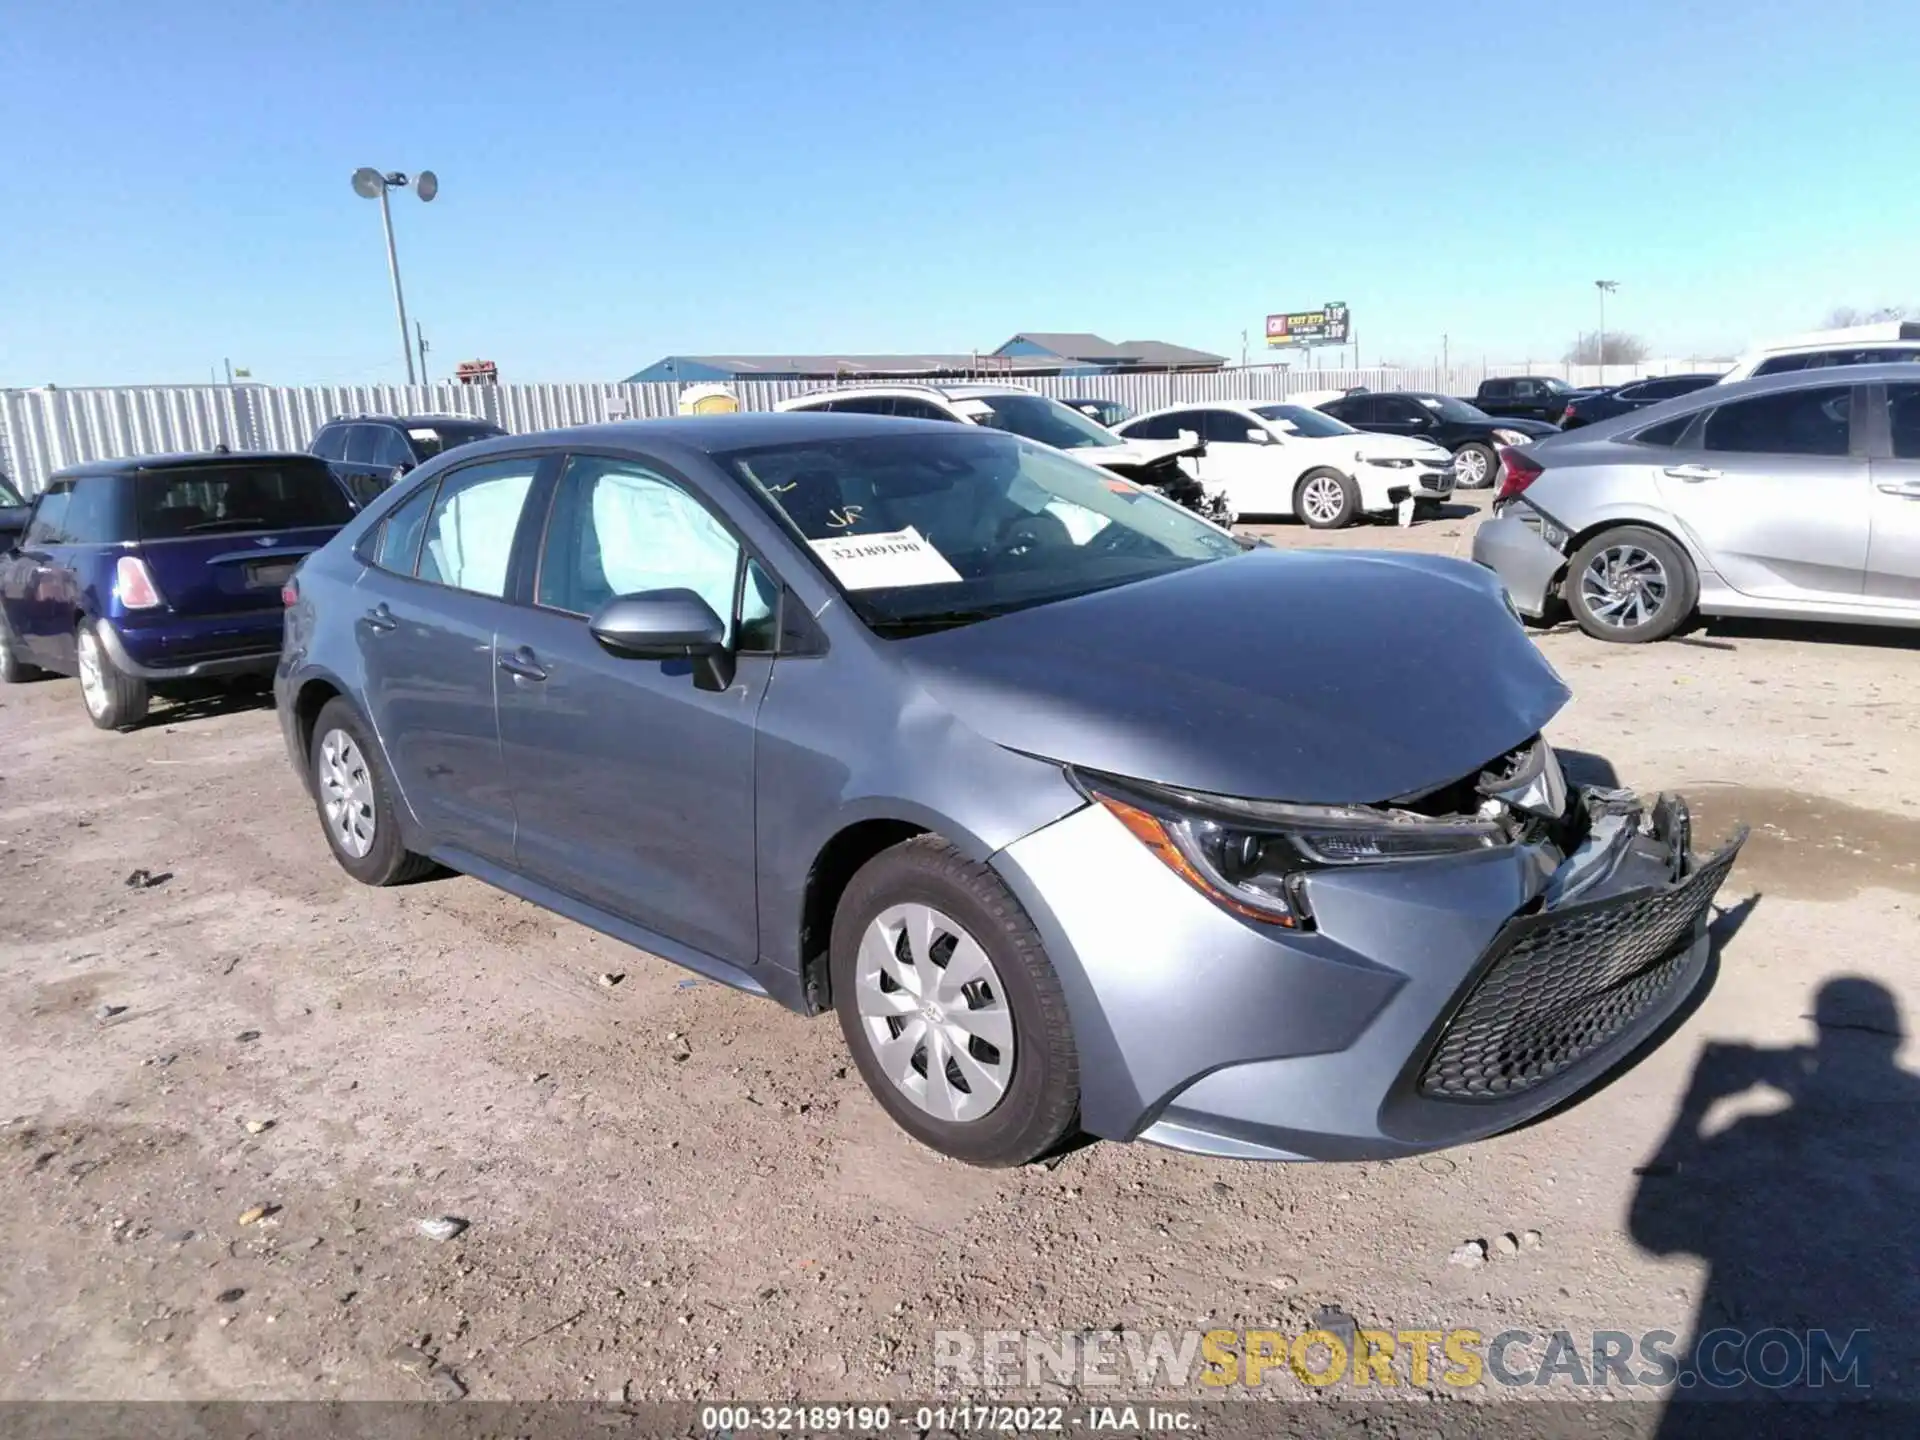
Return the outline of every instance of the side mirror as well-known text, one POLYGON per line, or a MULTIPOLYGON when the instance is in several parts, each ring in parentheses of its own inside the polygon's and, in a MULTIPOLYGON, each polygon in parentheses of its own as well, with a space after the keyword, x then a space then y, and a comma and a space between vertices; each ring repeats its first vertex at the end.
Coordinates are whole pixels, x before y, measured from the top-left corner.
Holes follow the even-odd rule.
POLYGON ((397 483, 409 473, 414 466, 406 463, 392 465, 389 477, 389 484, 397 483))
POLYGON ((1249 427, 1246 432, 1246 439, 1248 443, 1263 445, 1271 443, 1272 438, 1268 431, 1260 427, 1249 427))
POLYGON ((691 589, 671 588, 615 597, 590 618, 587 627, 598 643, 611 654, 633 659, 694 660, 697 688, 724 690, 733 678, 732 656, 726 647, 726 626, 707 602, 691 589))
POLYGON ((1192 430, 1182 429, 1177 432, 1177 438, 1181 441, 1188 443, 1193 443, 1198 441, 1199 437, 1198 432, 1192 430))

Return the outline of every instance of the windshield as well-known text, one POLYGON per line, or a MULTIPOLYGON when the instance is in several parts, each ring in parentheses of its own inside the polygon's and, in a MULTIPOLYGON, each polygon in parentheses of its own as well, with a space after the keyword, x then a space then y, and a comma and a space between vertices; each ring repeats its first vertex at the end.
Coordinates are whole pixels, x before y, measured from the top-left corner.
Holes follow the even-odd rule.
POLYGON ((1064 450, 1123 444, 1102 426, 1058 401, 1036 394, 995 394, 956 399, 952 407, 979 425, 1002 430, 1064 450))
POLYGON ((324 461, 307 463, 279 462, 264 464, 202 465, 138 472, 135 485, 137 533, 142 540, 167 539, 196 534, 343 525, 353 517, 349 502, 324 461))
POLYGON ((1489 422, 1494 418, 1477 407, 1455 397, 1433 394, 1419 394, 1411 397, 1446 421, 1470 423, 1489 422))
POLYGON ((1253 407, 1254 413, 1272 424, 1284 434, 1295 435, 1307 438, 1328 438, 1359 433, 1343 422, 1320 411, 1296 405, 1280 404, 1270 404, 1253 407))
POLYGON ((416 454, 422 462, 446 451, 480 440, 502 436, 509 433, 500 427, 484 421, 435 421, 407 426, 407 433, 416 454))
POLYGON ((1563 394, 1568 393, 1574 388, 1569 383, 1553 377, 1542 377, 1539 383, 1551 393, 1556 394, 1563 394))
POLYGON ((14 488, 4 475, 0 475, 0 506, 14 507, 23 506, 26 502, 19 492, 14 488))
POLYGON ((869 626, 891 634, 963 624, 1241 554, 1232 537, 1143 488, 1034 444, 1003 435, 957 428, 955 433, 871 436, 836 441, 763 447, 715 456, 790 521, 869 626))

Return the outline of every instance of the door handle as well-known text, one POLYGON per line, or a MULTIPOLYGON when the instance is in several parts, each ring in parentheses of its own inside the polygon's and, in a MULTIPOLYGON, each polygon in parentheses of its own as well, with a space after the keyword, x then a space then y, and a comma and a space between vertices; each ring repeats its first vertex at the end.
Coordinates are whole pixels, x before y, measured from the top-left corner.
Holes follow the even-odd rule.
POLYGON ((500 669, 518 678, 533 681, 544 681, 549 674, 539 663, 529 647, 522 646, 509 653, 500 654, 496 663, 500 669))
POLYGON ((1907 498, 1920 499, 1920 481, 1896 481, 1878 482, 1876 488, 1884 493, 1907 498))
POLYGON ((1692 483, 1696 483, 1721 478, 1724 473, 1719 469, 1697 464, 1684 464, 1665 468, 1663 473, 1669 477, 1692 483))
POLYGON ((364 619, 369 628, 377 632, 388 632, 396 629, 398 623, 386 603, 382 602, 365 614, 364 619))

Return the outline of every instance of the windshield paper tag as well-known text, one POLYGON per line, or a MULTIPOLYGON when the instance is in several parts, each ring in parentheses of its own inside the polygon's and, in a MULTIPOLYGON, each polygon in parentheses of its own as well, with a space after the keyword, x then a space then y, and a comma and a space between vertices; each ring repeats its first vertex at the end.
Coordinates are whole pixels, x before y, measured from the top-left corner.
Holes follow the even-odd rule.
POLYGON ((830 537, 809 542, 838 580, 850 591, 959 582, 962 576, 912 526, 896 532, 830 537))

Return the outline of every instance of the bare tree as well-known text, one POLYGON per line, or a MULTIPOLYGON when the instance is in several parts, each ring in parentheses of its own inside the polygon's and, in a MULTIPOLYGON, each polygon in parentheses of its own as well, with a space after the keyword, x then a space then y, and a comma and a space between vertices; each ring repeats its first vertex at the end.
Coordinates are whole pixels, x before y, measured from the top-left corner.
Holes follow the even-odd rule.
POLYGON ((1822 328, 1829 329, 1847 328, 1864 324, 1905 319, 1916 315, 1916 307, 1905 305, 1889 305, 1867 310, 1846 306, 1836 307, 1829 311, 1822 328))
POLYGON ((1650 352, 1646 342, 1636 335, 1609 330, 1605 336, 1605 354, 1601 355, 1601 342, 1597 332, 1585 332, 1579 335, 1564 357, 1569 363, 1586 365, 1601 364, 1634 364, 1645 359, 1650 352))

